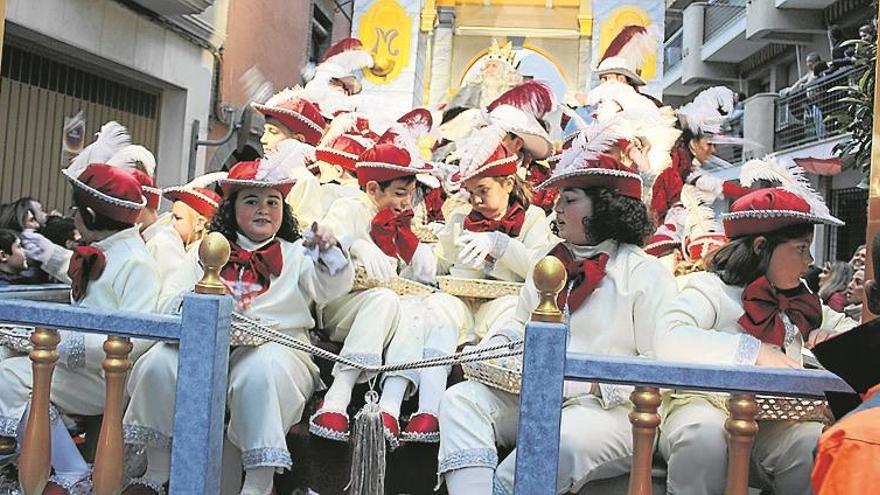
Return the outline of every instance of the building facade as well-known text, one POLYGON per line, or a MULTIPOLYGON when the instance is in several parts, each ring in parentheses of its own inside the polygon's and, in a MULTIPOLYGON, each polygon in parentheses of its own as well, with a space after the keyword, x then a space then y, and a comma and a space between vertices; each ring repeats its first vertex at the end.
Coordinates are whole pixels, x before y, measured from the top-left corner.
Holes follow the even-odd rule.
POLYGON ((848 259, 864 240, 866 227, 867 190, 859 187, 863 177, 855 170, 841 170, 833 150, 834 146, 849 137, 841 127, 827 116, 846 108, 839 95, 829 91, 832 87, 850 84, 860 76, 858 69, 844 65, 824 71, 817 70, 818 76, 807 84, 791 87, 808 72, 806 56, 813 52, 826 64, 833 59, 829 30, 836 25, 843 39, 857 39, 860 25, 870 25, 875 12, 869 0, 667 0, 663 85, 665 103, 676 105, 686 101, 703 88, 721 84, 740 92, 745 99, 742 115, 730 126, 747 140, 743 148, 719 147, 719 154, 725 161, 714 170, 719 177, 736 178, 742 160, 771 154, 786 163, 797 162, 811 171, 814 184, 825 197, 834 214, 847 221, 847 226, 839 229, 818 228, 815 257, 819 260, 848 259))
POLYGON ((64 118, 84 112, 86 143, 105 121, 116 119, 130 129, 134 142, 143 144, 156 153, 158 182, 163 185, 184 181, 189 158, 188 131, 194 121, 202 122, 207 130, 214 65, 224 34, 216 19, 224 14, 228 0, 145 0, 118 2, 111 0, 7 0, 0 98, 0 155, 0 201, 10 201, 26 194, 39 198, 51 208, 63 208, 69 200, 69 186, 58 171, 64 166, 61 149, 64 118))

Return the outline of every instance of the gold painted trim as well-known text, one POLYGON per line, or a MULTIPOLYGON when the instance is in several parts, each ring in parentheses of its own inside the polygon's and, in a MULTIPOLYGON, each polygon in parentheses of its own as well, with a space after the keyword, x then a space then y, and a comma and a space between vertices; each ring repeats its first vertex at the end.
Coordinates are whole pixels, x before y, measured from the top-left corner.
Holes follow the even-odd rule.
POLYGON ((592 38, 593 23, 594 19, 592 13, 592 0, 579 0, 579 9, 577 18, 580 34, 580 36, 590 39, 592 38))
POLYGON ((498 36, 519 36, 529 38, 560 39, 580 39, 580 30, 570 29, 540 28, 525 29, 510 27, 468 26, 460 26, 454 29, 454 35, 465 36, 483 36, 487 37, 498 36))
POLYGON ((437 8, 435 0, 425 0, 425 4, 422 10, 420 18, 420 28, 423 33, 431 33, 436 25, 437 21, 437 8))

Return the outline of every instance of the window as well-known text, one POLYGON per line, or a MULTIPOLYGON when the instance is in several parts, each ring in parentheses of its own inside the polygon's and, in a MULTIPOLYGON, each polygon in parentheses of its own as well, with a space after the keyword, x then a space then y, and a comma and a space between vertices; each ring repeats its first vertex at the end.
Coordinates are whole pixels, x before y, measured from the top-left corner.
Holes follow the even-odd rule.
POLYGON ((332 20, 317 7, 317 5, 312 5, 312 12, 308 60, 312 63, 317 64, 322 58, 324 53, 329 47, 331 43, 332 33, 333 29, 332 20))

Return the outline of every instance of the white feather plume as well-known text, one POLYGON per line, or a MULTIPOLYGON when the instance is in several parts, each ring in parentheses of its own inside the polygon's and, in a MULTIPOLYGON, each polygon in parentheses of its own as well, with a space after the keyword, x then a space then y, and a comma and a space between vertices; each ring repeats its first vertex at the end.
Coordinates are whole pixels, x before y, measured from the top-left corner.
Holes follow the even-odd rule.
POLYGON ((484 165, 487 160, 497 149, 501 144, 506 133, 502 128, 493 125, 489 125, 473 132, 466 138, 460 144, 456 151, 459 162, 459 169, 462 177, 467 177, 484 165))
POLYGON ((89 164, 96 163, 105 163, 123 148, 131 144, 131 140, 127 130, 124 126, 115 121, 109 121, 102 126, 94 142, 85 147, 77 156, 72 159, 67 169, 67 173, 73 177, 78 177, 89 164))
POLYGON ((336 72, 350 74, 357 70, 374 66, 374 61, 372 55, 365 50, 347 50, 331 57, 317 66, 316 71, 327 70, 331 72, 336 72))
POLYGON ((334 118, 322 137, 319 146, 324 147, 329 146, 335 139, 344 134, 349 133, 356 128, 356 125, 359 115, 355 113, 345 113, 334 118))
POLYGON ((697 135, 704 133, 716 134, 720 132, 727 115, 733 110, 735 102, 735 93, 727 87, 717 86, 706 89, 695 97, 693 101, 681 107, 677 112, 691 131, 697 135))
POLYGON ((228 176, 228 172, 213 172, 195 178, 184 186, 186 189, 201 188, 205 188, 214 183, 224 179, 228 176))
POLYGON ((686 214, 684 220, 684 230, 686 235, 692 239, 701 235, 723 233, 723 229, 715 217, 715 212, 710 206, 714 198, 690 184, 687 184, 682 188, 681 197, 682 204, 685 208, 686 214))
POLYGON ((293 171, 298 168, 306 167, 307 161, 308 145, 292 139, 287 139, 278 143, 275 150, 262 158, 255 176, 255 180, 270 182, 278 182, 288 180, 292 177, 293 171))
POLYGON ((290 100, 300 97, 304 89, 298 85, 297 85, 292 88, 285 88, 270 97, 264 104, 266 107, 277 107, 290 100))
POLYGON ((109 159, 106 163, 114 166, 132 169, 137 169, 139 164, 143 169, 151 178, 155 177, 156 160, 152 152, 146 148, 140 145, 129 144, 123 147, 109 159))
POLYGON ((556 174, 571 172, 584 167, 588 160, 594 159, 601 153, 607 152, 619 139, 625 139, 625 135, 618 130, 613 124, 601 124, 589 126, 574 139, 570 148, 564 151, 555 169, 556 174))
POLYGON ((783 189, 797 195, 806 201, 810 206, 812 213, 819 216, 831 216, 830 212, 823 198, 812 186, 804 170, 796 165, 785 165, 769 155, 761 159, 753 159, 746 162, 741 168, 740 181, 744 187, 750 187, 759 180, 765 180, 775 182, 783 189))

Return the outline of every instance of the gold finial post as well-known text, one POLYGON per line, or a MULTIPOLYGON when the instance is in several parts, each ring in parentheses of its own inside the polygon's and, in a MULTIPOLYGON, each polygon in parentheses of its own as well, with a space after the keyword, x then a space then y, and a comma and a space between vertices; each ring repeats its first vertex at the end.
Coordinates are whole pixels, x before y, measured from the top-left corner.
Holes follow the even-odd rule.
POLYGON ((553 256, 546 256, 536 264, 533 273, 533 281, 540 295, 540 301, 537 307, 532 313, 532 321, 558 323, 563 321, 563 315, 557 304, 557 295, 565 286, 567 275, 564 267, 560 260, 553 256))
POLYGON ((652 491, 652 466, 654 442, 656 431, 661 419, 658 413, 658 408, 661 402, 661 396, 657 387, 636 386, 630 397, 634 407, 629 414, 629 419, 633 427, 633 439, 634 451, 628 490, 628 495, 650 495, 652 491))
POLYGON ((759 427, 755 419, 757 404, 753 394, 734 393, 728 398, 727 403, 730 416, 725 423, 725 428, 729 434, 728 443, 728 462, 727 479, 725 495, 746 495, 748 491, 750 458, 752 447, 759 427))
POLYGON ((226 294, 226 288, 220 277, 220 270, 227 264, 230 254, 230 246, 228 241, 223 235, 218 232, 210 232, 202 241, 198 252, 200 260, 204 269, 204 274, 202 278, 195 286, 195 292, 202 294, 217 294, 221 295, 226 294))
POLYGON ((33 389, 27 424, 23 439, 19 467, 19 482, 25 495, 42 494, 50 474, 51 445, 49 405, 52 377, 56 361, 59 357, 57 347, 60 341, 60 337, 57 331, 44 328, 36 327, 31 337, 34 347, 29 355, 32 362, 33 376, 33 389))
POLYGON ((97 447, 93 479, 95 495, 112 495, 122 492, 124 448, 122 428, 125 379, 131 364, 129 356, 133 346, 128 338, 108 336, 103 345, 105 356, 102 364, 105 374, 106 389, 104 413, 97 447))

